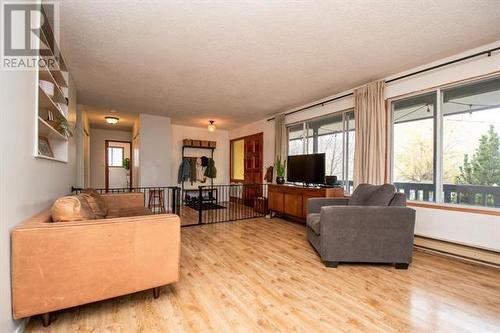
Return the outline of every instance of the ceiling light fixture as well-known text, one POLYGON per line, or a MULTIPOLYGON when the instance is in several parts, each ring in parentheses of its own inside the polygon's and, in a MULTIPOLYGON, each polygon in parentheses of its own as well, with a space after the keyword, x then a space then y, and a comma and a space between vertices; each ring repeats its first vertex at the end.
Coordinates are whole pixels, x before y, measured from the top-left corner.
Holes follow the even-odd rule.
POLYGON ((210 132, 214 132, 216 130, 216 126, 214 124, 215 121, 211 120, 209 120, 208 131, 210 132))
POLYGON ((105 119, 107 123, 112 124, 117 124, 119 120, 119 118, 115 117, 106 116, 105 119))

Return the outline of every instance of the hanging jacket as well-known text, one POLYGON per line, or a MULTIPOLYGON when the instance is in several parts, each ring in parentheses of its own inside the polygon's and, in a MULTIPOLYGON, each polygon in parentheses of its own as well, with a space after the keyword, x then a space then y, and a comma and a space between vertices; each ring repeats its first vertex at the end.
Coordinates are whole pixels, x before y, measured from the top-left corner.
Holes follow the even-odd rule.
POLYGON ((205 156, 203 156, 201 157, 202 165, 203 167, 207 167, 208 166, 208 162, 209 158, 205 156))
POLYGON ((216 169, 214 160, 211 158, 209 158, 208 161, 208 165, 206 168, 205 172, 205 176, 214 179, 212 178, 216 178, 217 174, 217 169, 216 169))
POLYGON ((188 157, 190 166, 190 174, 189 178, 192 186, 197 180, 196 165, 196 163, 197 157, 188 157))
POLYGON ((184 158, 181 163, 179 167, 178 176, 178 183, 183 183, 181 182, 185 181, 189 180, 190 174, 190 165, 189 160, 188 160, 184 158))
POLYGON ((196 161, 196 175, 197 181, 204 183, 206 181, 206 177, 204 175, 204 169, 202 165, 202 160, 201 158, 197 158, 196 161))

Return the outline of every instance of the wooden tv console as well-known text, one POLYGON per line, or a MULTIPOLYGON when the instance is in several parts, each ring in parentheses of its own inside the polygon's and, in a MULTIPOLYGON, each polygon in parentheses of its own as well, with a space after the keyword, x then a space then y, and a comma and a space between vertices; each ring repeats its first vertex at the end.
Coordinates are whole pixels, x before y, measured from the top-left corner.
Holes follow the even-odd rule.
POLYGON ((309 198, 320 197, 344 197, 344 192, 343 188, 330 188, 308 187, 289 185, 284 185, 268 184, 268 203, 271 217, 275 214, 286 215, 303 219, 305 219, 307 212, 307 201, 309 198))

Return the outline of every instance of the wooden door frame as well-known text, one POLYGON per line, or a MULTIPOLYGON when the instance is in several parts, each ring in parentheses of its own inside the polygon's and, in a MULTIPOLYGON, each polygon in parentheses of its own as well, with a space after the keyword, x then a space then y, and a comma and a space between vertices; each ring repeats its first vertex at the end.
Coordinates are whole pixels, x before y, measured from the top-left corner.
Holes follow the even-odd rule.
POLYGON ((105 171, 104 169, 105 175, 105 187, 106 191, 109 190, 109 176, 108 155, 108 148, 110 147, 109 143, 112 142, 123 143, 127 143, 129 144, 130 158, 130 179, 129 188, 132 188, 132 176, 133 178, 132 171, 133 162, 132 147, 132 141, 128 141, 116 140, 109 139, 111 140, 105 140, 105 171))
POLYGON ((263 168, 264 158, 263 153, 264 155, 263 147, 264 139, 263 132, 260 132, 240 137, 236 138, 230 140, 229 151, 230 149, 230 158, 229 162, 230 182, 239 182, 243 181, 244 183, 244 178, 243 180, 237 179, 233 179, 232 176, 233 175, 232 168, 232 160, 233 156, 232 147, 232 142, 235 141, 243 140, 254 136, 261 136, 261 143, 259 152, 261 157, 260 162, 260 166, 262 177, 263 178, 259 181, 262 182, 263 180, 264 175, 263 168))

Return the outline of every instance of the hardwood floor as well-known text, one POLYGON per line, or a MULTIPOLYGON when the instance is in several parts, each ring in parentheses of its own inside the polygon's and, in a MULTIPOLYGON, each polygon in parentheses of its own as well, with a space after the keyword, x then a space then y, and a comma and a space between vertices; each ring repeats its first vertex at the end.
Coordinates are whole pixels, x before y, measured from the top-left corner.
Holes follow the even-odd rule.
POLYGON ((474 265, 439 256, 420 252, 414 252, 414 261, 408 270, 396 270, 389 265, 341 264, 336 269, 324 267, 318 256, 306 240, 304 226, 276 218, 272 220, 261 218, 251 220, 207 225, 182 229, 181 280, 174 285, 162 288, 159 299, 154 300, 151 290, 62 311, 56 314, 57 320, 47 328, 42 327, 40 318, 34 318, 28 323, 27 332, 264 332, 500 332, 500 270, 474 265))
MULTIPOLYGON (((217 202, 217 204, 226 208, 220 209, 206 210, 202 211, 202 217, 203 223, 209 223, 234 220, 254 217, 259 215, 250 207, 237 203, 226 201, 222 202, 217 202)), ((181 220, 182 226, 198 224, 199 215, 197 210, 183 205, 180 212, 181 220)))

